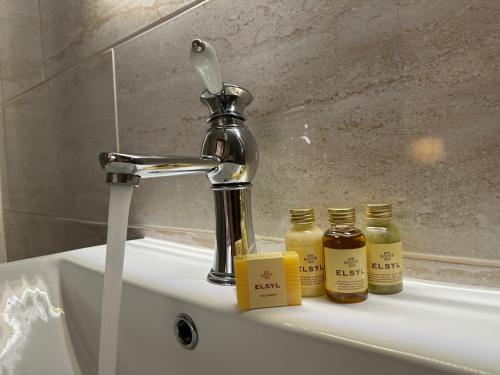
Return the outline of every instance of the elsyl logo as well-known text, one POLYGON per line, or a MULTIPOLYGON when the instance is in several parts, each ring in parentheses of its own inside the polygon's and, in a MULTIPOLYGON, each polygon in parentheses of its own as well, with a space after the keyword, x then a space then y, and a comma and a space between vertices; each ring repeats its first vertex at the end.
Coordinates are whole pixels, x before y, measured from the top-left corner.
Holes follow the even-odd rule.
POLYGON ((350 267, 354 267, 358 261, 358 260, 353 257, 349 257, 345 262, 344 260, 344 264, 346 264, 350 267))
POLYGON ((384 252, 384 253, 380 255, 380 258, 386 261, 390 261, 394 256, 395 255, 390 252, 391 251, 388 251, 384 252))
POLYGON ((271 278, 273 274, 269 271, 265 270, 267 271, 264 271, 261 275, 261 277, 265 279, 269 279, 271 278))
POLYGON ((313 263, 317 260, 317 256, 316 256, 312 254, 308 254, 304 259, 304 261, 308 262, 309 263, 313 263))

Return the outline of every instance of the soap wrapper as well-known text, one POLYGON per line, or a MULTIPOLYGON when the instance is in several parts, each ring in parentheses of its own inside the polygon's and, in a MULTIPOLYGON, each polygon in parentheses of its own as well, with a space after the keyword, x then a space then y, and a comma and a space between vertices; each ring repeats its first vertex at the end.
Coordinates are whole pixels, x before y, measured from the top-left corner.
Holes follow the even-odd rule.
POLYGON ((237 297, 238 305, 241 310, 292 305, 300 305, 302 301, 298 256, 295 252, 273 252, 269 253, 263 253, 243 255, 234 257, 237 297))

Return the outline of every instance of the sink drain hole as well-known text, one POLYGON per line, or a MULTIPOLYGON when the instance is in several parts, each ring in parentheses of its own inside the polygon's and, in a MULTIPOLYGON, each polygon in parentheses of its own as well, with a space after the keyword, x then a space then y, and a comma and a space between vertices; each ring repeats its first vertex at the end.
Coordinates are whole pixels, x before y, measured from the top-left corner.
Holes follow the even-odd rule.
POLYGON ((194 349, 197 344, 198 338, 197 330, 193 320, 189 316, 185 314, 179 314, 176 318, 174 326, 174 332, 178 341, 184 348, 189 349, 194 349))

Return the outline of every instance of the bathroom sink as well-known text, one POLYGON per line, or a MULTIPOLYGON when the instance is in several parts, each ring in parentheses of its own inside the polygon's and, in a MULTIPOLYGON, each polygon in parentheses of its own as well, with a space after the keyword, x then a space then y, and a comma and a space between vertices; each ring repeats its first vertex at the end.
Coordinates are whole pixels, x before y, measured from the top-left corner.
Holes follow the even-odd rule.
MULTIPOLYGON (((302 306, 257 310, 241 313, 236 308, 234 287, 214 286, 205 280, 212 261, 212 250, 147 238, 127 242, 118 357, 118 374, 239 374, 329 374, 336 373, 359 374, 374 373, 395 374, 500 373, 499 339, 500 325, 500 290, 405 279, 405 291, 391 296, 370 295, 365 303, 346 305, 335 304, 324 298, 304 299, 302 306), (193 350, 185 347, 195 344, 196 337, 188 319, 196 326, 198 341, 193 350)), ((0 294, 3 316, 0 326, 0 374, 42 375, 96 374, 105 247, 98 246, 0 265, 0 294)))

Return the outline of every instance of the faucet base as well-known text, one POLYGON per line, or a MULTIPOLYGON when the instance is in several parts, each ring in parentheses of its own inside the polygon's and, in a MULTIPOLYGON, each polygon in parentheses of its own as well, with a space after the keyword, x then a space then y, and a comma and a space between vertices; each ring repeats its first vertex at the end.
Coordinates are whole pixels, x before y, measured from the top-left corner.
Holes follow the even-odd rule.
POLYGON ((236 285, 234 273, 227 273, 215 272, 212 268, 211 270, 207 276, 207 280, 211 283, 218 285, 236 285))

